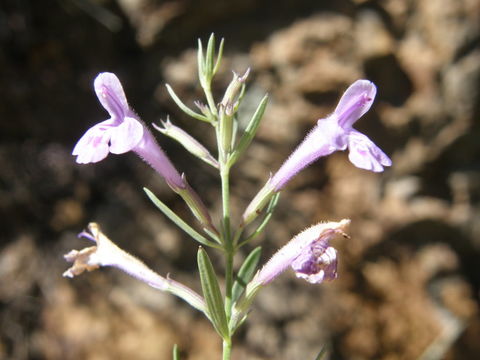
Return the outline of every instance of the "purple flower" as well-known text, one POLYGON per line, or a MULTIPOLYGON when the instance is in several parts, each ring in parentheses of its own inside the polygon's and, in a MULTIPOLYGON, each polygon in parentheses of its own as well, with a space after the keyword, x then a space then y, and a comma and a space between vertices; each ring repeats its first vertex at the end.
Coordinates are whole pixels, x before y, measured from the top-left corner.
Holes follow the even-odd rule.
POLYGON ((334 280, 337 276, 337 263, 336 250, 328 244, 337 233, 349 237, 344 233, 351 220, 344 219, 339 222, 320 223, 309 228, 296 235, 293 239, 278 251, 257 274, 249 286, 254 287, 268 284, 290 266, 295 272, 297 277, 302 278, 311 283, 320 283, 323 281, 334 280))
POLYGON ((86 132, 76 145, 73 151, 73 155, 77 155, 76 163, 94 163, 102 160, 107 157, 108 153, 121 154, 129 151, 135 148, 143 137, 144 127, 135 114, 129 107, 121 83, 114 73, 100 73, 96 78, 94 82, 94 88, 98 98, 103 107, 108 111, 111 118, 95 125, 86 132))
POLYGON ((120 81, 115 74, 105 72, 98 75, 94 82, 94 88, 98 98, 103 107, 108 111, 110 118, 95 125, 87 131, 77 143, 72 153, 77 156, 77 163, 85 164, 98 162, 107 157, 108 153, 121 154, 132 150, 143 159, 159 173, 172 188, 181 189, 187 187, 181 176, 158 144, 149 130, 130 108, 120 81))
POLYGON ((325 119, 318 120, 317 124, 309 133, 303 141, 284 163, 270 181, 270 185, 277 192, 281 190, 293 176, 316 160, 320 157, 329 155, 335 151, 349 149, 349 159, 356 167, 376 172, 384 171, 384 166, 391 166, 391 159, 365 135, 357 131, 352 127, 359 118, 368 111, 372 104, 376 94, 376 86, 368 80, 358 80, 346 90, 333 113, 325 119))
POLYGON ((76 163, 92 163, 100 161, 107 157, 108 153, 121 154, 132 150, 146 162, 164 178, 169 186, 183 198, 195 216, 199 220, 203 227, 214 233, 218 232, 213 225, 208 211, 198 195, 189 185, 184 177, 176 169, 159 145, 150 131, 138 117, 129 107, 121 83, 115 74, 105 72, 98 75, 94 82, 94 88, 98 98, 103 107, 108 111, 110 118, 90 128, 77 143, 72 153, 77 156, 76 163))

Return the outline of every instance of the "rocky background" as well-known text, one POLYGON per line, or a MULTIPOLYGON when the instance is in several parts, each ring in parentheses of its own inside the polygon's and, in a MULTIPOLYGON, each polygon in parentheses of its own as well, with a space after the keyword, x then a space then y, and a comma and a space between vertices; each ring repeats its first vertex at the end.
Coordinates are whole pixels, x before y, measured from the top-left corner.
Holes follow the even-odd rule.
MULTIPOLYGON (((67 266, 61 254, 87 245, 75 236, 92 220, 99 222, 108 236, 158 271, 199 289, 195 261, 196 245, 154 208, 141 190, 146 185, 186 219, 190 216, 180 201, 148 167, 131 154, 115 156, 95 165, 77 165, 69 153, 84 130, 106 117, 92 90, 92 81, 99 71, 113 71, 121 78, 131 104, 148 124, 169 117, 213 148, 214 142, 207 126, 186 118, 169 98, 163 83, 170 83, 188 104, 202 97, 196 81, 195 49, 197 38, 206 40, 211 32, 226 39, 225 60, 214 91, 219 95, 231 77, 230 69, 240 72, 252 68, 244 112, 248 115, 266 91, 271 97, 258 138, 232 174, 234 216, 236 220, 248 202, 317 120, 331 112, 344 89, 357 78, 371 79, 379 88, 373 108, 357 125, 393 158, 394 167, 378 175, 354 168, 340 152, 318 162, 298 176, 283 192, 277 213, 263 237, 251 245, 264 244, 264 260, 304 227, 321 220, 352 219, 351 240, 340 239, 335 243, 340 255, 339 280, 314 287, 286 273, 261 293, 247 322, 236 338, 235 359, 313 359, 325 343, 331 348, 331 359, 424 359, 478 359, 480 355, 480 29, 480 2, 476 0, 264 0, 174 0, 170 1, 150 0, 3 0, 0 11, 0 359, 169 359, 174 342, 182 349, 182 359, 219 359, 221 345, 209 323, 184 303, 156 291, 113 269, 103 269, 68 281, 60 276, 67 266)), ((180 171, 184 171, 218 218, 220 206, 217 175, 167 138, 158 138, 180 171)))

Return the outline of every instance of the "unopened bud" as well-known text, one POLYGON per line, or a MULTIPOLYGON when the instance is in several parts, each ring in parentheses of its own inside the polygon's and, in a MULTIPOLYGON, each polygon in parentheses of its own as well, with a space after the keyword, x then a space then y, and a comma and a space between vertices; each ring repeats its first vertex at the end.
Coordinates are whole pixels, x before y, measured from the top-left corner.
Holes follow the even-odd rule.
POLYGON ((233 125, 234 120, 233 118, 234 112, 232 104, 228 102, 227 104, 222 104, 222 103, 218 105, 219 114, 219 118, 221 145, 221 153, 224 158, 230 151, 232 147, 232 143, 234 124, 233 125))
POLYGON ((191 187, 188 183, 186 179, 185 174, 182 174, 182 178, 185 185, 185 188, 171 188, 178 194, 179 194, 188 206, 193 214, 200 223, 204 230, 208 233, 218 237, 219 234, 212 222, 211 217, 207 208, 199 196, 191 187))
POLYGON ((250 72, 250 68, 248 68, 244 74, 245 75, 239 76, 237 73, 233 72, 233 78, 226 90, 223 98, 221 103, 226 106, 228 103, 233 104, 235 103, 240 92, 241 88, 244 84, 250 72))
POLYGON ((172 138, 178 142, 188 151, 197 157, 209 164, 217 168, 218 168, 218 164, 217 160, 213 157, 207 149, 192 136, 182 129, 172 124, 168 117, 167 120, 161 122, 163 127, 159 127, 157 124, 152 124, 154 128, 163 134, 172 138))

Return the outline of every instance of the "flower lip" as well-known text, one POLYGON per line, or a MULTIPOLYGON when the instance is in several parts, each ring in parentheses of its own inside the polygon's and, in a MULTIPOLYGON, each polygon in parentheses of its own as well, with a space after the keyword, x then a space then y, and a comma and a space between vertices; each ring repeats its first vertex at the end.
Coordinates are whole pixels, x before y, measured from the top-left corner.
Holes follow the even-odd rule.
POLYGON ((104 99, 106 104, 108 104, 108 106, 107 110, 114 120, 115 119, 123 118, 125 114, 122 108, 117 100, 108 90, 106 86, 102 85, 101 91, 98 93, 98 97, 104 99))
POLYGON ((110 118, 95 125, 88 130, 79 140, 73 150, 72 154, 77 156, 76 163, 94 163, 102 160, 107 157, 109 152, 115 154, 121 154, 132 150, 139 144, 145 133, 145 129, 143 124, 129 107, 120 81, 114 73, 103 72, 99 74, 94 81, 94 87, 97 97, 104 108, 108 111, 110 118))
POLYGON ((339 102, 334 112, 338 117, 338 124, 345 129, 353 126, 353 124, 369 110, 376 95, 376 86, 371 82, 367 80, 357 80, 346 90, 339 102))
POLYGON ((384 170, 384 166, 391 166, 392 162, 390 158, 365 135, 357 131, 352 129, 348 138, 349 155, 349 159, 356 167, 375 172, 381 172, 384 170))
POLYGON ((306 259, 304 257, 298 258, 291 265, 297 277, 303 279, 312 284, 317 284, 326 281, 331 281, 337 278, 337 252, 334 247, 329 246, 325 248, 322 246, 323 251, 313 250, 306 259))
MULTIPOLYGON (((94 88, 98 98, 103 107, 107 110, 111 117, 116 121, 120 120, 126 116, 129 108, 127 100, 122 86, 119 79, 115 74, 107 72, 102 72, 94 79, 94 88)), ((131 115, 129 111, 127 115, 131 115)))

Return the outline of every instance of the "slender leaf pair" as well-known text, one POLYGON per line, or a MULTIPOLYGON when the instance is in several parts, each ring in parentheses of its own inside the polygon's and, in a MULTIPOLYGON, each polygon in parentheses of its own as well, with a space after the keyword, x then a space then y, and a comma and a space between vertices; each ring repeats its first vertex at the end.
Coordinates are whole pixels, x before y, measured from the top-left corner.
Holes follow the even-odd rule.
POLYGON ((225 340, 230 339, 230 332, 228 327, 227 316, 226 317, 224 302, 213 266, 205 250, 200 247, 197 254, 197 259, 201 283, 203 293, 209 317, 218 334, 225 340))

